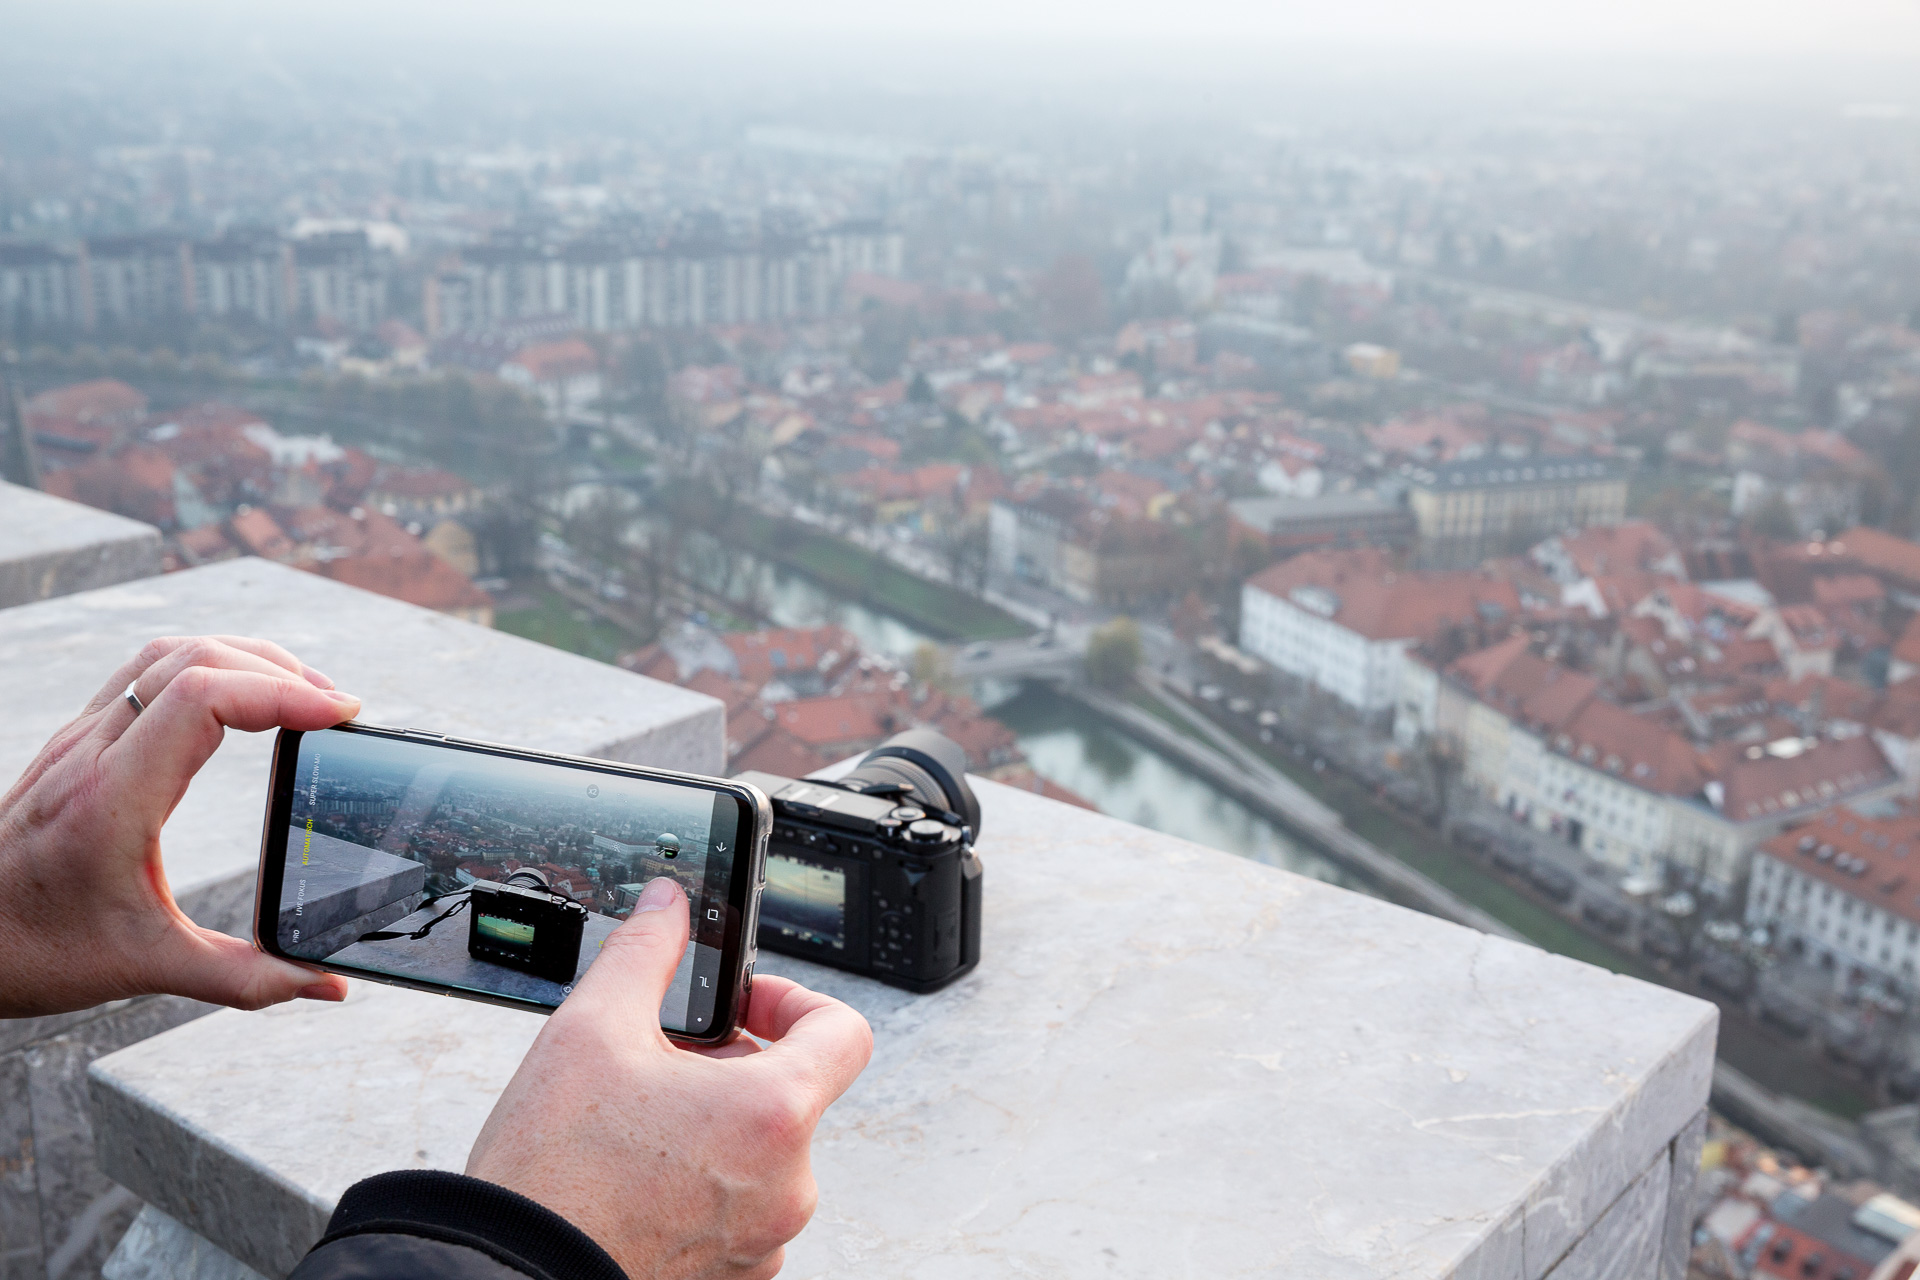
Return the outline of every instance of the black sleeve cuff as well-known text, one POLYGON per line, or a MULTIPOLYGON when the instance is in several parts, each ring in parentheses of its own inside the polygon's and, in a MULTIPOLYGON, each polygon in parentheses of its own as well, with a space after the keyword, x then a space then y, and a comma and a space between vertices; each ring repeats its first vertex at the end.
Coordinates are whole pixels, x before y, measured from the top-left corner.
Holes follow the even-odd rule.
POLYGON ((369 1177, 346 1190, 329 1222, 327 1234, 315 1249, 347 1237, 372 1233, 410 1235, 464 1246, 482 1252, 535 1280, 629 1280, 618 1264, 583 1231, 552 1210, 509 1189, 465 1175, 436 1170, 402 1170, 369 1177))

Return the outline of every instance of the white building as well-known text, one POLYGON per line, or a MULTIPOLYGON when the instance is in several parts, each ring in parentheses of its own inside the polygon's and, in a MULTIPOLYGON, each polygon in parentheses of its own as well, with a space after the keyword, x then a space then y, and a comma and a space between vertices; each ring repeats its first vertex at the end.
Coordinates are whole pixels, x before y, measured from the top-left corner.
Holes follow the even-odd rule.
POLYGON ((1658 720, 1605 700, 1594 676, 1567 670, 1527 650, 1523 637, 1514 637, 1454 661, 1438 673, 1416 661, 1405 661, 1396 731, 1406 743, 1430 732, 1459 745, 1466 783, 1538 830, 1558 836, 1598 862, 1623 873, 1648 872, 1667 864, 1698 876, 1711 891, 1728 896, 1746 877, 1750 852, 1792 823, 1806 821, 1835 803, 1872 801, 1895 795, 1907 785, 1882 748, 1867 734, 1823 739, 1784 738, 1765 743, 1697 743, 1658 720))
POLYGON ((1364 714, 1393 710, 1401 694, 1403 657, 1408 649, 1451 626, 1511 618, 1519 610, 1511 585, 1474 574, 1418 574, 1395 569, 1384 551, 1364 550, 1307 552, 1265 570, 1243 585, 1239 647, 1282 671, 1323 688, 1364 714))
POLYGON ((1772 931, 1776 945, 1832 969, 1837 984, 1869 978, 1906 990, 1920 989, 1920 875, 1916 875, 1920 853, 1920 822, 1912 817, 1872 818, 1840 805, 1813 821, 1773 837, 1755 851, 1747 904, 1747 924, 1772 931))

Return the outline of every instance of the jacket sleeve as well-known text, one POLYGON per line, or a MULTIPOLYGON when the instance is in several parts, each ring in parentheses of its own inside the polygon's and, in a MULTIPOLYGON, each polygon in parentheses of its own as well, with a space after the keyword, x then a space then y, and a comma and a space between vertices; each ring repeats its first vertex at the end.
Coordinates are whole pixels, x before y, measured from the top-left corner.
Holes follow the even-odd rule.
POLYGON ((596 1242, 557 1213, 517 1193, 481 1180, 444 1171, 419 1170, 385 1173, 360 1181, 346 1192, 329 1221, 327 1233, 288 1277, 294 1280, 628 1280, 624 1272, 596 1242))

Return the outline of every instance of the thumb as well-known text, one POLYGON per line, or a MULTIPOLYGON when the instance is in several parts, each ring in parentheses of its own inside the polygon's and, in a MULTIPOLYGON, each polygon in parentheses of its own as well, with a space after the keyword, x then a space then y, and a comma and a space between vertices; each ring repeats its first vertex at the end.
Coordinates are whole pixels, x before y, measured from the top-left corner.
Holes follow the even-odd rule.
POLYGON ((175 941, 160 949, 174 954, 158 958, 158 968, 164 982, 154 988, 210 1003, 252 1010, 300 997, 334 1001, 344 1000, 348 988, 345 979, 266 955, 244 941, 194 925, 190 931, 172 934, 175 941))
POLYGON ((657 1028, 658 1013, 689 940, 689 909, 687 896, 671 877, 659 877, 646 884, 629 919, 604 940, 599 954, 562 1007, 567 1010, 577 1005, 599 1010, 631 1027, 650 1022, 657 1028))

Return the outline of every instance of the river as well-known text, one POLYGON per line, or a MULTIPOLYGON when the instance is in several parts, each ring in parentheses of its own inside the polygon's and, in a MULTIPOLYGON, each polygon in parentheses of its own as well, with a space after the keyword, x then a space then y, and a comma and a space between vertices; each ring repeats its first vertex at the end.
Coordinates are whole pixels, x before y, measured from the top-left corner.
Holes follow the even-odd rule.
MULTIPOLYGON (((972 691, 985 708, 1013 730, 1037 774, 1084 797, 1105 814, 1329 882, 1365 891, 1366 886, 1342 867, 1299 842, 1180 763, 1123 734, 1082 705, 1039 683, 989 682, 972 691)), ((759 612, 781 626, 812 626, 832 622, 848 628, 865 650, 904 660, 930 638, 889 615, 835 598, 810 579, 779 566, 739 556, 724 594, 753 600, 759 612)), ((722 585, 702 574, 717 589, 722 585)))

